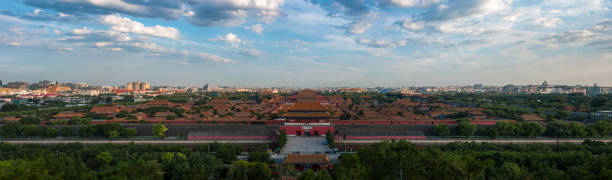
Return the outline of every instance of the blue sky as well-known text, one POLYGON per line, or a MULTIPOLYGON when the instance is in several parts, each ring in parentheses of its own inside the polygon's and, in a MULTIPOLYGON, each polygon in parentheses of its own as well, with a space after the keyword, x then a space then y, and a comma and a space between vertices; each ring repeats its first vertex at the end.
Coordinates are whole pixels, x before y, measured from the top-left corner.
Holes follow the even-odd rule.
POLYGON ((545 80, 553 84, 589 84, 612 85, 612 0, 602 0, 370 0, 148 0, 0 0, 0 79, 6 82, 19 80, 32 82, 44 79, 106 85, 115 85, 134 80, 148 81, 155 85, 188 85, 199 86, 203 83, 238 86, 289 86, 310 87, 333 86, 419 86, 466 85, 481 83, 493 85, 516 84, 538 84, 545 80))

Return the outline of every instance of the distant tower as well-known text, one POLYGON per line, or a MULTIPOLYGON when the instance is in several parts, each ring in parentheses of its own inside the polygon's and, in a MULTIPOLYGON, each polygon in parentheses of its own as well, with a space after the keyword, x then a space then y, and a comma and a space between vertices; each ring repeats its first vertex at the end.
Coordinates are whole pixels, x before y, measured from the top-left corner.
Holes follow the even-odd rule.
POLYGON ((548 86, 549 85, 546 80, 542 83, 542 86, 548 86))
POLYGON ((203 87, 203 91, 208 91, 209 85, 206 83, 203 87))
POLYGON ((0 87, 3 87, 3 83, 1 79, 0 82, 0 87))

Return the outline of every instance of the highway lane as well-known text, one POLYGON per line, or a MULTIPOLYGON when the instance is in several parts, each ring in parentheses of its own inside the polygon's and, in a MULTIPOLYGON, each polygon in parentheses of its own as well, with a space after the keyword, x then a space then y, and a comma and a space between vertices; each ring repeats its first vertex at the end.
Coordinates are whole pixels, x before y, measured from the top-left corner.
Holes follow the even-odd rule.
MULTIPOLYGON (((49 144, 72 143, 95 144, 105 144, 109 143, 116 144, 128 144, 132 143, 137 144, 194 144, 221 143, 242 144, 269 144, 274 142, 271 140, 104 140, 100 139, 90 140, 72 140, 51 139, 47 140, 0 140, 0 142, 3 142, 15 144, 49 144)), ((409 142, 421 145, 435 145, 446 144, 456 142, 494 143, 495 144, 524 144, 539 143, 546 144, 569 143, 581 143, 586 139, 604 142, 612 142, 612 139, 608 138, 602 139, 593 138, 577 139, 555 139, 549 138, 551 139, 437 139, 415 140, 404 140, 409 142)), ((336 140, 336 144, 368 144, 380 142, 385 140, 336 140)))
MULTIPOLYGON (((586 140, 594 140, 604 142, 611 142, 612 140, 608 138, 604 139, 591 138, 577 139, 555 139, 551 138, 549 139, 436 139, 414 140, 404 140, 412 143, 422 145, 441 145, 456 142, 467 142, 484 143, 482 142, 497 144, 528 144, 537 143, 546 144, 569 143, 573 143, 577 144, 582 143, 586 140)), ((385 140, 336 140, 337 144, 356 144, 362 145, 382 142, 385 140)))
POLYGON ((52 144, 71 143, 94 144, 105 144, 109 143, 114 144, 128 144, 132 143, 137 144, 151 144, 156 145, 179 144, 201 144, 216 143, 245 144, 267 144, 272 143, 272 140, 58 140, 55 139, 51 140, 0 140, 0 142, 4 142, 14 144, 52 144))

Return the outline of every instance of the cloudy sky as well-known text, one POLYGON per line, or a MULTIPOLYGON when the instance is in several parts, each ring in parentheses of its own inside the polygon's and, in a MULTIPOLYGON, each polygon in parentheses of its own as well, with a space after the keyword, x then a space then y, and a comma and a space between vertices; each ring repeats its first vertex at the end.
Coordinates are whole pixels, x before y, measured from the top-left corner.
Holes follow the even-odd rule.
POLYGON ((188 85, 199 86, 204 83, 239 86, 294 86, 309 87, 332 86, 390 86, 465 85, 480 83, 493 85, 516 84, 538 84, 545 80, 552 84, 591 84, 612 85, 612 0, 354 0, 20 0, 1 0, 0 5, 0 80, 9 81, 19 80, 32 82, 44 79, 106 85, 117 85, 133 80, 149 81, 154 85, 188 85))

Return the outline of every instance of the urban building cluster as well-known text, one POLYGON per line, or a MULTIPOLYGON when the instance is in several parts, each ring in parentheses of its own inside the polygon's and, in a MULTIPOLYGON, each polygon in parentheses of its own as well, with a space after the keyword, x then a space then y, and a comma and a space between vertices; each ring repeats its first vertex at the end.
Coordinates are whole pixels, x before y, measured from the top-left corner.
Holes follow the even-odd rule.
MULTIPOLYGON (((90 85, 86 83, 75 83, 52 81, 45 80, 35 83, 31 83, 18 81, 5 84, 0 80, 0 96, 23 95, 41 96, 50 95, 88 95, 93 96, 110 93, 123 95, 132 94, 161 94, 191 92, 255 92, 265 94, 290 93, 301 90, 303 88, 291 87, 272 87, 268 88, 250 87, 215 86, 209 87, 208 83, 201 87, 161 86, 151 86, 150 83, 141 81, 129 82, 124 85, 116 86, 100 86, 90 85)), ((489 92, 515 94, 568 94, 572 93, 589 95, 608 94, 612 94, 612 88, 599 86, 595 84, 591 86, 583 85, 552 85, 545 81, 539 85, 519 85, 491 86, 486 86, 482 84, 477 84, 470 86, 456 86, 436 87, 434 86, 393 88, 385 87, 364 88, 338 87, 329 87, 313 88, 313 90, 324 93, 329 92, 339 92, 356 93, 369 92, 398 93, 410 95, 426 94, 431 93, 484 93, 489 92)))

